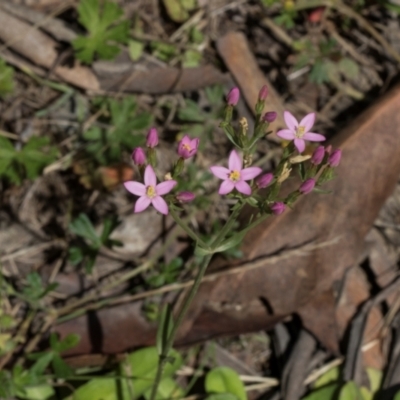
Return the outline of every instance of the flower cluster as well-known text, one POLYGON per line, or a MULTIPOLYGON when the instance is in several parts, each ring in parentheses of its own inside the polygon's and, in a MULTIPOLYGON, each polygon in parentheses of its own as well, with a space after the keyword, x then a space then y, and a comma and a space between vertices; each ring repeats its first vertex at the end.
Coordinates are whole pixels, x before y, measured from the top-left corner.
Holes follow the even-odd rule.
MULTIPOLYGON (((128 181, 124 183, 125 188, 131 193, 139 197, 135 203, 134 212, 137 213, 144 211, 150 204, 158 211, 162 214, 167 215, 169 211, 169 207, 167 202, 162 196, 166 195, 172 191, 178 183, 167 174, 168 178, 164 181, 157 184, 157 179, 154 167, 156 164, 156 157, 155 148, 159 143, 159 137, 156 128, 151 128, 148 133, 146 138, 147 156, 143 148, 139 147, 134 149, 131 157, 135 165, 137 165, 143 176, 144 183, 136 181, 128 181)), ((194 156, 197 152, 199 142, 198 138, 191 139, 186 134, 178 144, 177 152, 180 157, 178 160, 174 169, 174 176, 179 175, 177 166, 181 164, 184 160, 194 156)), ((177 194, 172 201, 183 203, 193 201, 195 197, 193 193, 185 191, 177 194)))
MULTIPOLYGON (((218 193, 235 198, 243 204, 247 203, 258 208, 262 213, 279 215, 283 213, 287 205, 291 206, 299 196, 309 194, 315 189, 333 178, 334 174, 333 170, 339 165, 341 158, 341 149, 332 150, 331 146, 317 146, 311 154, 306 151, 306 142, 321 142, 326 139, 322 134, 311 131, 315 123, 316 113, 309 113, 299 121, 289 111, 285 111, 283 117, 287 128, 276 131, 277 136, 290 142, 285 148, 281 159, 274 173, 270 172, 264 173, 260 167, 252 165, 258 142, 271 133, 267 128, 277 119, 277 113, 273 111, 264 112, 268 91, 268 87, 264 86, 260 90, 255 108, 256 112, 256 121, 253 134, 249 136, 247 119, 241 118, 237 130, 232 124, 233 109, 239 102, 240 92, 237 87, 231 89, 226 98, 227 104, 224 121, 220 124, 228 138, 240 152, 235 149, 231 150, 228 161, 228 167, 216 165, 210 167, 212 174, 222 180, 218 193), (297 189, 284 198, 279 197, 281 185, 292 173, 294 169, 298 170, 301 182, 297 189)), ((194 200, 194 193, 184 191, 172 196, 162 197, 172 191, 177 184, 176 178, 182 173, 186 161, 197 153, 199 145, 199 138, 190 138, 187 134, 179 141, 177 150, 178 158, 171 173, 166 175, 166 180, 158 184, 155 172, 156 158, 155 148, 159 143, 158 131, 153 128, 148 131, 146 142, 146 152, 140 147, 133 150, 132 159, 144 178, 144 183, 133 181, 125 182, 126 189, 140 198, 136 201, 134 212, 141 212, 151 205, 162 214, 168 214, 169 206, 174 203, 185 203, 194 200)))

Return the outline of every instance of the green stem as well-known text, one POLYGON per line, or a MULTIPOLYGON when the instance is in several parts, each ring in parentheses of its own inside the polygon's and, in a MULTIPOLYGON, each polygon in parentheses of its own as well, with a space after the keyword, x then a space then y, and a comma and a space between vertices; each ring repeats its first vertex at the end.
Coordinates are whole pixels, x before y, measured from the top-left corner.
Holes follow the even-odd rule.
POLYGON ((180 218, 174 210, 170 206, 170 212, 172 216, 175 221, 192 239, 203 247, 207 248, 208 246, 188 225, 180 218))

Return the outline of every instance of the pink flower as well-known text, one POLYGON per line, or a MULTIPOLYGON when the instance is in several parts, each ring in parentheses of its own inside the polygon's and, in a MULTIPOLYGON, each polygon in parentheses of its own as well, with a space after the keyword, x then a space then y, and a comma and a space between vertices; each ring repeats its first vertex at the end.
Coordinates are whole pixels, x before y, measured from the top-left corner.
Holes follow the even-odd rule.
POLYGON ((156 176, 154 171, 151 165, 148 165, 145 170, 144 177, 144 184, 136 181, 128 181, 124 183, 125 188, 134 195, 140 196, 135 205, 134 212, 137 213, 144 211, 151 203, 156 210, 165 215, 168 215, 168 206, 164 199, 160 196, 167 194, 174 188, 177 183, 176 181, 170 180, 162 182, 157 185, 156 176))
POLYGON ((332 167, 337 167, 339 164, 341 159, 341 155, 342 153, 340 149, 335 149, 330 155, 328 160, 328 164, 332 167))
POLYGON ((197 151, 199 144, 199 138, 190 139, 189 135, 185 135, 179 143, 178 146, 178 155, 183 158, 185 159, 189 158, 193 156, 197 153, 197 151))
POLYGON ((267 98, 268 94, 268 87, 265 85, 264 84, 260 90, 258 98, 260 101, 264 101, 267 98))
POLYGON ((187 191, 182 191, 175 196, 178 201, 182 203, 185 203, 193 201, 195 197, 195 194, 191 192, 187 191))
POLYGON ((148 133, 146 139, 146 143, 147 147, 153 148, 158 145, 159 141, 158 137, 158 133, 156 129, 157 128, 151 128, 148 133))
POLYGON ((235 87, 231 89, 227 96, 227 101, 228 105, 235 106, 236 106, 239 100, 240 96, 240 91, 238 87, 235 87))
POLYGON ((210 169, 215 176, 223 180, 219 190, 219 195, 224 195, 230 193, 234 189, 244 194, 249 195, 252 193, 250 185, 245 181, 253 179, 261 173, 262 169, 258 167, 251 167, 242 169, 242 161, 238 154, 235 150, 232 150, 230 154, 228 163, 229 169, 221 166, 212 166, 210 169))
POLYGON ((282 202, 276 202, 271 205, 271 210, 275 215, 279 215, 283 213, 286 207, 284 203, 282 202))
POLYGON ((299 191, 303 194, 307 194, 311 192, 314 188, 316 183, 315 179, 311 178, 308 179, 302 183, 299 189, 299 191))
POLYGON ((134 149, 131 157, 135 165, 140 165, 138 166, 145 164, 146 160, 146 157, 144 152, 142 148, 140 147, 138 147, 134 149))
POLYGON ((284 111, 284 119, 288 129, 279 130, 276 135, 287 140, 294 140, 295 146, 300 153, 304 152, 305 146, 305 140, 316 142, 324 141, 326 139, 323 135, 316 133, 310 132, 310 130, 314 124, 315 120, 315 113, 311 113, 305 116, 299 123, 295 117, 288 111, 284 111))

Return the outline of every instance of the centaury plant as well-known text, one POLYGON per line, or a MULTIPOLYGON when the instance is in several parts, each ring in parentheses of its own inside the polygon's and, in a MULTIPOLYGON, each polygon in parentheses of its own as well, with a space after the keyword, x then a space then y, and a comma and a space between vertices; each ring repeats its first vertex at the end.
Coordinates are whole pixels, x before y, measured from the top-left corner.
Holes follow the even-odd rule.
POLYGON ((228 95, 223 121, 220 125, 234 147, 230 152, 228 162, 223 165, 215 165, 210 168, 211 173, 222 181, 219 187, 219 195, 229 197, 233 205, 228 219, 211 240, 204 241, 200 233, 192 229, 180 216, 184 203, 194 200, 194 192, 175 192, 178 177, 184 172, 188 160, 195 156, 199 148, 199 138, 191 138, 186 134, 179 143, 177 150, 177 158, 171 171, 159 182, 157 176, 157 155, 158 135, 157 130, 153 128, 149 131, 146 144, 147 151, 137 147, 133 152, 132 157, 144 181, 125 181, 125 188, 137 197, 133 212, 139 213, 151 206, 163 215, 170 214, 175 221, 187 234, 193 240, 198 263, 198 272, 188 293, 174 319, 169 305, 165 306, 161 314, 157 339, 157 346, 159 358, 158 366, 149 400, 155 400, 164 370, 172 360, 171 353, 177 332, 199 287, 212 256, 216 253, 224 252, 238 245, 248 231, 271 216, 282 214, 287 207, 291 207, 298 198, 315 190, 334 177, 334 168, 339 166, 342 151, 322 146, 317 147, 312 155, 303 155, 307 142, 321 142, 325 140, 324 136, 311 130, 315 121, 315 113, 310 113, 299 121, 288 111, 283 114, 287 127, 277 132, 278 136, 289 141, 283 152, 282 157, 274 173, 264 173, 261 167, 251 166, 259 142, 269 134, 268 127, 276 118, 276 113, 272 111, 264 113, 265 101, 269 92, 265 86, 260 91, 256 108, 256 121, 253 133, 249 134, 247 121, 242 118, 237 129, 232 122, 233 111, 239 100, 240 93, 238 88, 233 88, 228 95), (281 195, 281 185, 294 171, 298 172, 301 181, 296 189, 287 195, 281 195), (240 213, 244 206, 250 206, 255 210, 246 223, 237 231, 232 234, 240 213))

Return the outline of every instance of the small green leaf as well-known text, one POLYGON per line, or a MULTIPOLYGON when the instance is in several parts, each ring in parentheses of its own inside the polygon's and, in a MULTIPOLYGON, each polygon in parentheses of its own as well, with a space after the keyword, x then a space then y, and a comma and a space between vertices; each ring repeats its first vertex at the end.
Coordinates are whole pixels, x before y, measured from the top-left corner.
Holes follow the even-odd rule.
POLYGON ((130 58, 134 61, 135 61, 139 60, 143 53, 144 48, 144 44, 142 42, 135 40, 131 39, 133 40, 129 40, 128 45, 128 49, 130 58))
POLYGON ((238 400, 238 397, 230 393, 221 393, 219 394, 213 394, 206 397, 205 400, 238 400))
POLYGON ((338 382, 340 377, 340 370, 338 366, 331 368, 318 378, 313 385, 313 388, 316 389, 327 385, 336 382, 338 382))
POLYGON ((400 400, 400 391, 398 391, 395 395, 393 399, 394 400, 400 400))
POLYGON ((383 375, 382 371, 379 370, 374 368, 366 368, 366 372, 368 376, 370 385, 370 387, 372 394, 374 394, 379 391, 379 390, 381 386, 383 375))
POLYGON ((48 366, 52 360, 54 356, 54 352, 50 351, 42 354, 40 357, 30 369, 30 373, 34 376, 38 377, 44 374, 45 371, 48 366))
POLYGON ((164 5, 166 9, 167 13, 172 20, 179 23, 186 21, 189 17, 189 14, 183 3, 183 0, 163 0, 164 5))
POLYGON ((14 88, 14 72, 13 68, 9 67, 3 59, 0 59, 0 97, 3 97, 8 94, 13 92, 14 88))
POLYGON ((24 387, 24 393, 23 395, 19 394, 19 398, 25 399, 28 400, 46 400, 53 396, 54 396, 55 392, 52 386, 44 384, 40 385, 34 386, 28 386, 24 387))
POLYGON ((357 63, 351 59, 346 57, 342 58, 339 62, 339 69, 347 78, 352 79, 356 78, 358 76, 359 72, 359 67, 357 63))
POLYGON ((327 67, 324 61, 322 60, 316 60, 313 66, 309 75, 309 80, 314 83, 318 84, 322 84, 329 81, 329 77, 327 67))
POLYGON ((247 396, 245 391, 244 386, 237 373, 233 370, 227 367, 217 367, 212 370, 206 375, 205 384, 205 388, 207 393, 230 393, 236 396, 240 400, 247 400, 247 396))
POLYGON ((76 334, 68 334, 65 338, 60 341, 57 340, 56 334, 52 333, 50 337, 50 341, 51 347, 55 352, 60 353, 65 351, 74 347, 78 344, 80 340, 80 336, 76 334))
POLYGON ((304 400, 336 400, 336 396, 340 389, 340 385, 335 383, 336 384, 330 384, 319 388, 314 390, 311 392, 306 396, 301 399, 304 400))
POLYGON ((68 366, 58 354, 54 354, 53 361, 52 359, 52 364, 54 371, 55 374, 57 378, 61 378, 63 379, 71 377, 73 375, 73 371, 71 367, 68 366))
MULTIPOLYGON (((157 392, 155 399, 158 400, 181 399, 184 397, 184 392, 182 388, 171 378, 164 378, 160 383, 158 387, 157 392)), ((144 396, 146 400, 150 400, 151 392, 151 388, 145 392, 144 396)))
POLYGON ((227 239, 216 249, 215 249, 214 253, 222 252, 226 251, 231 248, 236 246, 242 242, 246 232, 240 232, 235 234, 231 237, 227 239))
POLYGON ((360 391, 360 389, 356 384, 355 382, 351 381, 349 381, 342 387, 340 391, 338 400, 363 400, 363 397, 360 391))
POLYGON ((179 119, 183 121, 198 122, 204 122, 206 118, 198 104, 192 100, 186 98, 185 103, 185 107, 179 109, 178 114, 179 119))
POLYGON ((99 0, 82 0, 78 6, 79 21, 89 32, 88 36, 78 36, 72 43, 78 59, 85 63, 91 63, 96 53, 100 59, 112 59, 119 53, 120 49, 116 44, 121 43, 127 43, 129 35, 129 22, 125 21, 115 24, 123 14, 123 10, 115 3, 107 0, 103 1, 101 6, 99 0))
POLYGON ((183 68, 191 68, 199 66, 201 62, 202 58, 202 54, 199 52, 195 50, 190 50, 185 51, 183 55, 182 64, 183 68))
POLYGON ((73 233, 86 239, 94 246, 97 248, 100 248, 102 244, 100 239, 97 234, 90 220, 86 214, 80 213, 78 217, 71 222, 69 228, 73 233))

